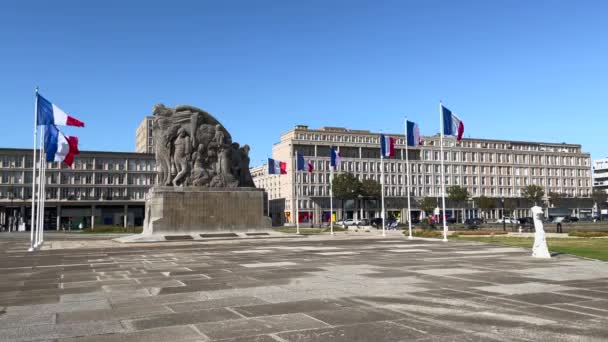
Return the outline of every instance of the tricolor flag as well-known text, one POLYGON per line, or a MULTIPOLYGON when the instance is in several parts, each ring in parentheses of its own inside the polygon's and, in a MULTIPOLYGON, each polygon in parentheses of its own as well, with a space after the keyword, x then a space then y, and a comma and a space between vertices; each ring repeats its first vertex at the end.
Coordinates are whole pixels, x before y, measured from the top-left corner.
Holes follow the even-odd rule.
POLYGON ((395 147, 394 149, 395 142, 395 138, 381 134, 380 138, 381 150, 381 155, 384 157, 394 157, 395 155, 395 147))
POLYGON ((332 147, 331 146, 330 157, 330 165, 333 169, 334 170, 339 170, 341 162, 341 156, 339 152, 334 149, 336 148, 332 147))
POLYGON ((409 121, 406 121, 406 128, 407 130, 406 135, 407 133, 406 141, 408 146, 415 146, 422 145, 422 142, 420 138, 419 127, 417 123, 409 121))
POLYGON ((313 162, 309 160, 307 164, 308 168, 308 172, 311 173, 313 172, 314 168, 313 162))
POLYGON ((306 167, 306 163, 303 154, 299 152, 296 152, 296 170, 299 171, 304 171, 307 166, 306 167))
POLYGON ((268 158, 268 174, 287 174, 286 168, 287 164, 284 162, 279 161, 271 158, 268 158))
POLYGON ((441 104, 440 104, 442 116, 443 124, 443 135, 451 135, 455 137, 458 142, 462 139, 464 131, 464 125, 462 121, 448 109, 441 104))
POLYGON ((76 154, 79 154, 78 145, 78 138, 73 136, 66 136, 60 131, 59 131, 55 125, 47 125, 45 128, 45 141, 44 143, 47 162, 63 162, 69 166, 72 166, 76 154))
POLYGON ((37 121, 38 125, 52 125, 71 126, 84 127, 84 123, 71 116, 66 113, 61 109, 54 104, 44 98, 38 94, 37 97, 37 121))

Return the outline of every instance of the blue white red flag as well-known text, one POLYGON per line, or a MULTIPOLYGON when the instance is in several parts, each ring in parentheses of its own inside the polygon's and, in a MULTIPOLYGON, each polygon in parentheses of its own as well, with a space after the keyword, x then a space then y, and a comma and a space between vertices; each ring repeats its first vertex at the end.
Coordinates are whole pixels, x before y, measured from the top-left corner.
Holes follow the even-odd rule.
POLYGON ((422 142, 420 136, 419 127, 417 123, 409 121, 406 121, 407 136, 406 138, 408 147, 409 146, 415 146, 422 145, 422 142))
POLYGON ((394 149, 395 142, 395 138, 381 134, 380 138, 381 150, 381 155, 384 157, 394 157, 395 155, 395 147, 394 149))
POLYGON ((448 109, 441 104, 441 109, 443 124, 443 135, 450 135, 456 137, 456 140, 459 141, 462 139, 464 131, 464 123, 455 115, 448 109))
POLYGON ((306 167, 306 163, 303 154, 299 152, 296 152, 296 170, 299 171, 304 171, 307 166, 306 167))
POLYGON ((55 125, 47 125, 45 128, 45 150, 47 162, 64 162, 67 166, 72 166, 76 154, 79 154, 78 145, 78 138, 73 136, 66 136, 60 131, 59 131, 55 125))
POLYGON ((330 165, 333 169, 334 170, 339 170, 341 162, 341 157, 340 152, 336 151, 337 150, 333 147, 331 147, 330 156, 330 165))
POLYGON ((313 165, 312 161, 309 160, 307 164, 309 174, 310 173, 312 173, 314 169, 314 165, 313 165))
POLYGON ((38 125, 50 125, 71 126, 84 127, 84 123, 81 121, 71 116, 66 113, 61 109, 54 104, 44 98, 38 94, 37 97, 37 121, 38 125))
POLYGON ((268 174, 287 174, 286 167, 286 163, 270 158, 268 158, 268 174))

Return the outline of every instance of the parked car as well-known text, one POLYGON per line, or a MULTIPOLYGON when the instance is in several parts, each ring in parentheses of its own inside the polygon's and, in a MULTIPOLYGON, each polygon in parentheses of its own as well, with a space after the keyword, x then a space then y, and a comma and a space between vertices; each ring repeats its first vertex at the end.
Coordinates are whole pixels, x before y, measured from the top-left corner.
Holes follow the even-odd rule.
POLYGON ((413 223, 411 224, 419 224, 421 222, 419 218, 412 218, 411 222, 413 223))
POLYGON ((483 222, 481 219, 477 218, 470 218, 465 220, 465 227, 468 229, 478 229, 479 227, 483 222))
POLYGON ((568 217, 569 221, 572 222, 578 222, 579 220, 579 218, 574 216, 572 216, 568 217))
POLYGON ((366 218, 365 218, 358 220, 358 222, 356 222, 357 225, 362 226, 369 226, 370 224, 370 220, 366 218))
POLYGON ((453 224, 457 223, 457 219, 453 217, 448 217, 446 220, 447 223, 449 224, 453 224))
POLYGON ((352 226, 356 225, 355 220, 351 219, 347 219, 345 220, 336 222, 336 225, 340 226, 344 228, 351 226, 352 226))
POLYGON ((508 217, 504 217, 502 218, 497 220, 496 223, 503 224, 501 223, 509 224, 513 224, 518 223, 514 218, 508 217))

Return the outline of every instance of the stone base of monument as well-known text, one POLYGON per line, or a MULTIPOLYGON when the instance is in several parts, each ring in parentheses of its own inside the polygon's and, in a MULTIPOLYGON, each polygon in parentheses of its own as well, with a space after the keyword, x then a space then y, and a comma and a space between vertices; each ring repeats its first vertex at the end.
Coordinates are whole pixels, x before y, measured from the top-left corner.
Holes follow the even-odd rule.
POLYGON ((146 202, 144 226, 141 234, 115 239, 120 242, 146 242, 184 240, 204 240, 235 237, 246 237, 255 238, 282 235, 273 231, 270 218, 264 214, 264 190, 253 188, 211 188, 189 187, 157 187, 150 188, 147 195, 146 202))

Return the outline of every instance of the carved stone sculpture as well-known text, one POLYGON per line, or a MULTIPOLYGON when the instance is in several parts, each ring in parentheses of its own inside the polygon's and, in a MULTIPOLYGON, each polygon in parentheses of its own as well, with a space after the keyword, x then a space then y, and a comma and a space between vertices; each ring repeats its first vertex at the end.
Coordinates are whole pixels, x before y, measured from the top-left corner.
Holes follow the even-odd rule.
POLYGON ((189 186, 218 188, 255 187, 249 169, 249 145, 239 147, 239 143, 233 143, 232 138, 226 129, 210 114, 196 107, 184 105, 168 108, 161 104, 156 104, 153 109, 154 120, 153 125, 153 136, 155 140, 158 184, 162 186, 189 186))
POLYGON ((543 212, 542 208, 538 206, 533 206, 531 210, 534 222, 535 230, 533 250, 532 256, 538 258, 551 258, 547 245, 545 235, 544 227, 542 222, 543 212))

